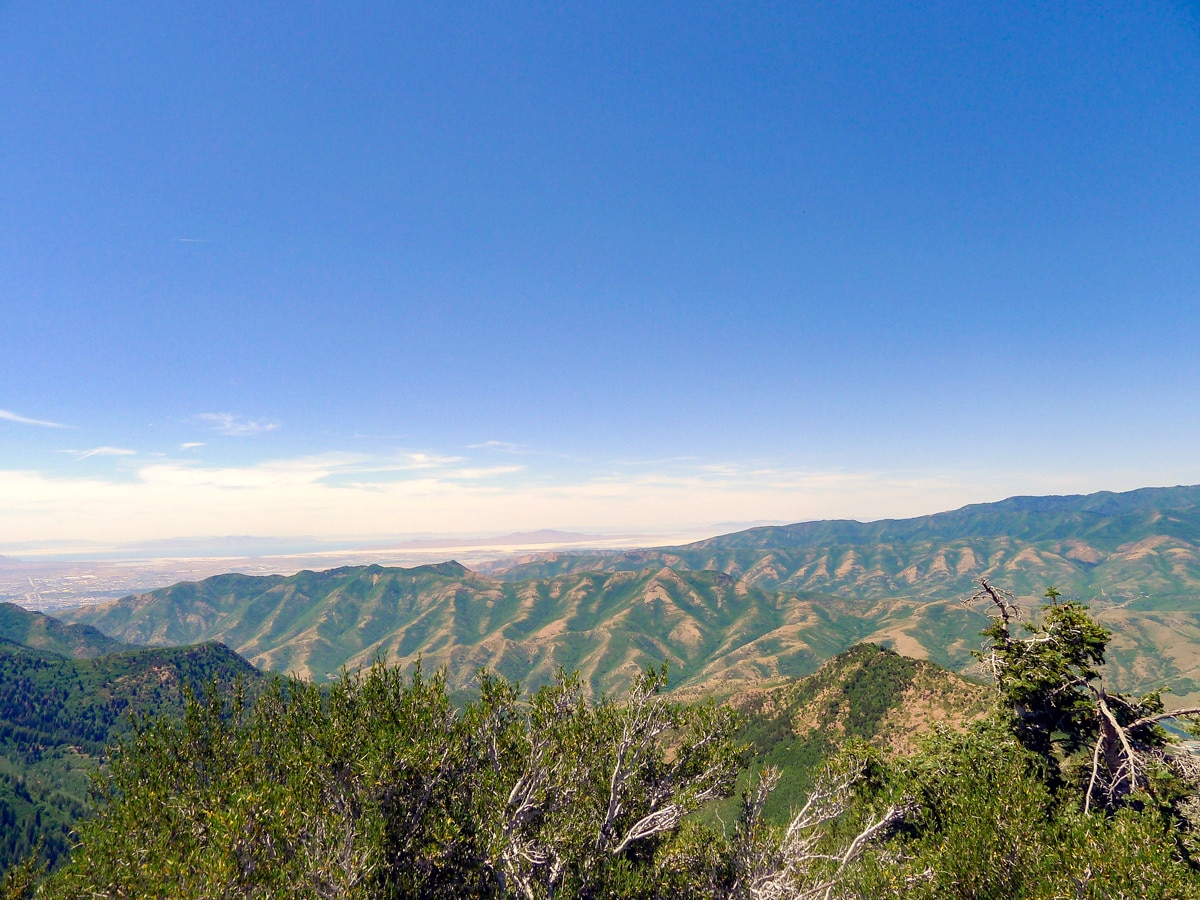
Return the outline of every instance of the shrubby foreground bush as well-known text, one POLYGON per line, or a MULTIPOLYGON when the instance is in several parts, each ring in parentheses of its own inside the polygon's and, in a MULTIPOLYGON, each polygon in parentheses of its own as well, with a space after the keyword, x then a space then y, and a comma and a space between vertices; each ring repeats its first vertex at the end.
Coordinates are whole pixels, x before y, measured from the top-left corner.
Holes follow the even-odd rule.
POLYGON ((483 675, 479 700, 458 711, 450 702, 443 678, 375 666, 323 690, 299 681, 279 682, 248 707, 240 696, 191 699, 182 720, 161 719, 142 729, 115 754, 97 816, 80 827, 80 843, 67 867, 44 885, 45 896, 100 896, 451 897, 600 893, 607 884, 630 881, 687 813, 711 798, 729 794, 737 769, 730 712, 711 706, 678 707, 661 698, 666 671, 643 674, 623 702, 588 703, 577 677, 563 675, 522 707, 514 684, 483 675))
MULTIPOLYGON (((864 764, 855 756, 830 767, 806 808, 787 832, 762 824, 753 798, 731 836, 684 819, 706 803, 730 795, 740 766, 733 713, 713 705, 675 705, 662 696, 667 671, 647 671, 620 700, 587 701, 577 676, 563 674, 523 705, 514 684, 481 674, 479 699, 459 711, 451 704, 442 675, 405 674, 378 664, 325 690, 300 681, 277 682, 251 705, 241 695, 190 698, 183 719, 162 718, 138 730, 115 754, 95 817, 83 823, 69 864, 42 884, 37 895, 48 897, 649 897, 792 896, 795 889, 821 891, 847 867, 851 857, 818 851, 834 839, 823 830, 847 810, 864 764)), ((755 794, 762 799, 770 774, 755 794)))
POLYGON ((779 773, 761 772, 744 797, 741 817, 727 826, 696 813, 731 792, 741 763, 732 712, 712 705, 676 705, 663 696, 666 670, 645 672, 624 697, 589 702, 577 676, 563 674, 524 704, 515 685, 482 673, 478 699, 460 710, 450 702, 443 677, 374 666, 323 689, 298 681, 279 681, 251 703, 239 694, 189 699, 184 717, 146 723, 116 751, 93 818, 83 824, 69 864, 34 888, 31 865, 9 873, 8 896, 239 898, 561 897, 718 898, 757 900, 856 898, 1200 898, 1200 878, 1194 863, 1197 781, 1186 757, 1171 752, 1160 726, 1163 705, 1156 695, 1135 700, 1103 691, 1097 673, 1108 638, 1079 605, 1049 600, 1040 623, 1016 634, 1014 607, 985 584, 980 596, 995 609, 985 654, 998 686, 996 712, 965 732, 936 732, 913 758, 888 762, 861 743, 848 746, 819 773, 811 796, 784 827, 765 822, 761 811, 779 773))

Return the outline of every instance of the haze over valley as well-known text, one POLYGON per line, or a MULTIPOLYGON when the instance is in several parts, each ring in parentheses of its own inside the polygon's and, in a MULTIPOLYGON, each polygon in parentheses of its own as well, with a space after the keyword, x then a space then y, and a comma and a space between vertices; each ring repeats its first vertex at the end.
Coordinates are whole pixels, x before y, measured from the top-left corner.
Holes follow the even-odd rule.
POLYGON ((3 548, 11 555, 0 556, 0 602, 14 602, 28 609, 46 612, 103 602, 137 592, 231 572, 256 575, 293 574, 303 569, 324 569, 368 563, 389 566, 417 565, 445 560, 449 554, 471 566, 485 570, 538 550, 626 548, 637 544, 635 535, 606 536, 546 530, 485 537, 448 537, 369 542, 368 546, 310 539, 282 539, 239 537, 160 541, 151 546, 91 544, 27 545, 3 548))
POLYGON ((1200 900, 1200 172, 1200 15, 1196 3, 993 4, 531 3, 185 3, 53 4, 0 2, 0 895, 6 900, 100 898, 428 900, 978 900, 982 898, 1200 900))

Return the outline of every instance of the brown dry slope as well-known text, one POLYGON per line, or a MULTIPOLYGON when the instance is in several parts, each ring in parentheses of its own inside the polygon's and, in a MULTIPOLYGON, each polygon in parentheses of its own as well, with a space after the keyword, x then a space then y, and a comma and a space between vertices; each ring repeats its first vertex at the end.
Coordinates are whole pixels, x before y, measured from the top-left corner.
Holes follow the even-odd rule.
MULTIPOLYGON (((452 563, 412 568, 355 567, 284 577, 218 576, 75 611, 70 617, 131 642, 167 645, 219 639, 261 667, 320 681, 381 656, 390 663, 445 666, 454 687, 468 686, 479 667, 486 667, 533 687, 550 679, 557 668, 578 669, 594 692, 619 691, 639 670, 668 661, 674 685, 742 684, 810 673, 825 659, 872 635, 894 636, 897 646, 911 639, 904 630, 922 621, 922 604, 912 601, 856 602, 764 592, 716 571, 680 572, 666 567, 609 573, 586 573, 517 583, 484 577, 452 563)), ((980 627, 966 610, 949 610, 955 627, 973 633, 980 627)))

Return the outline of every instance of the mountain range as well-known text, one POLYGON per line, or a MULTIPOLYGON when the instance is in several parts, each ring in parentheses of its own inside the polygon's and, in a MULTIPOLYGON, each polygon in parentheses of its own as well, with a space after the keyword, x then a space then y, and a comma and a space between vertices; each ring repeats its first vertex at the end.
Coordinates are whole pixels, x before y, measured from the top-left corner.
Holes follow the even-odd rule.
POLYGON ((716 569, 762 590, 813 592, 856 599, 906 598, 945 599, 970 593, 977 578, 986 576, 1022 597, 1039 597, 1051 583, 1065 594, 1110 602, 1197 596, 1200 591, 1200 485, 1074 496, 1020 497, 917 518, 869 522, 834 520, 755 528, 682 546, 590 555, 557 553, 531 556, 496 573, 510 580, 575 573, 635 570, 661 565, 691 570, 716 569))
POLYGON ((1110 679, 1126 691, 1170 685, 1183 696, 1200 691, 1200 487, 1193 486, 1062 497, 1018 497, 925 517, 875 522, 828 521, 756 528, 686 545, 611 553, 537 553, 486 575, 452 562, 412 568, 353 567, 283 576, 221 575, 73 611, 63 617, 129 643, 167 645, 221 640, 262 668, 321 681, 378 657, 397 663, 446 666, 451 684, 465 689, 481 665, 535 688, 558 668, 579 669, 593 693, 617 690, 644 667, 667 660, 676 685, 729 691, 768 679, 811 674, 822 661, 864 640, 961 670, 970 667, 985 615, 961 604, 982 576, 1013 592, 1030 608, 1051 584, 1068 597, 1089 601, 1099 620, 1119 630, 1110 651, 1110 679))

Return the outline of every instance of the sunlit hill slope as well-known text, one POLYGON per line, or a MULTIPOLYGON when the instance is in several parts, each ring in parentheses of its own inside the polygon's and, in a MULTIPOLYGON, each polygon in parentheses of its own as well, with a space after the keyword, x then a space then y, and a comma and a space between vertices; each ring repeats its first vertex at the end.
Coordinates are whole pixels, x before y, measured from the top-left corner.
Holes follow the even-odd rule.
POLYGON ((466 687, 482 665, 533 687, 547 680, 556 667, 580 670, 594 692, 615 690, 645 666, 668 660, 677 686, 736 684, 811 673, 819 663, 861 641, 871 641, 960 670, 970 665, 985 617, 959 604, 982 576, 1015 591, 1031 608, 1049 585, 1091 603, 1099 619, 1121 627, 1111 653, 1111 680, 1129 690, 1173 684, 1180 695, 1200 691, 1200 487, 1182 487, 1071 497, 1018 498, 915 519, 865 523, 838 521, 753 529, 685 546, 602 555, 543 554, 487 576, 451 563, 407 569, 368 566, 267 577, 227 575, 142 594, 65 615, 123 641, 166 645, 219 639, 263 668, 320 680, 378 657, 397 663, 446 666, 453 685, 466 687))
POLYGON ((843 519, 752 529, 686 545, 599 555, 542 554, 504 569, 504 577, 518 579, 584 571, 622 571, 664 564, 680 569, 721 571, 762 590, 809 591, 859 599, 891 597, 945 599, 970 593, 975 580, 983 575, 1025 597, 1039 597, 1050 583, 1069 595, 1115 602, 1200 595, 1200 485, 1064 497, 1019 497, 919 518, 862 523, 843 519))

